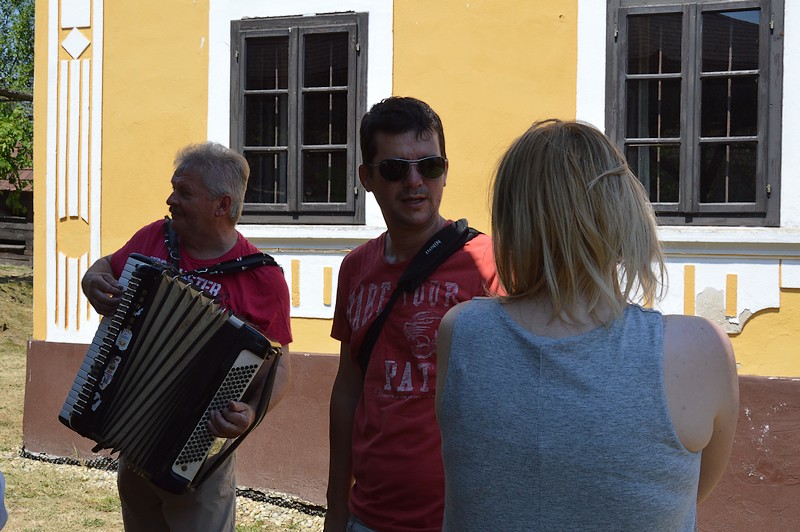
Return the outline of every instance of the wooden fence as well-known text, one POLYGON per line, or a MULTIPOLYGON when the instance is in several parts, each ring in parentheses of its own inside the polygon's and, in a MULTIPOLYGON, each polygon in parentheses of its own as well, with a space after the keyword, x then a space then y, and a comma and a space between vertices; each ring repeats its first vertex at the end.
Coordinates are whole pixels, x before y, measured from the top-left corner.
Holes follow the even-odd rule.
POLYGON ((5 264, 15 264, 32 266, 33 254, 33 224, 27 221, 24 217, 6 216, 0 216, 0 263, 5 264))

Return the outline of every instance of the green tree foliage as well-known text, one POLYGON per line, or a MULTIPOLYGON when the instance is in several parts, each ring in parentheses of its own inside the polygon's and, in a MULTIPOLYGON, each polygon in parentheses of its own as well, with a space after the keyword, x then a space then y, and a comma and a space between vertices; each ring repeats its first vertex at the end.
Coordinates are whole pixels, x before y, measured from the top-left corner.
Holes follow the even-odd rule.
POLYGON ((0 181, 10 182, 14 189, 6 198, 6 204, 14 212, 24 212, 25 208, 20 204, 20 191, 28 184, 20 178, 20 170, 32 167, 33 137, 33 108, 32 103, 34 59, 34 0, 0 0, 0 181))

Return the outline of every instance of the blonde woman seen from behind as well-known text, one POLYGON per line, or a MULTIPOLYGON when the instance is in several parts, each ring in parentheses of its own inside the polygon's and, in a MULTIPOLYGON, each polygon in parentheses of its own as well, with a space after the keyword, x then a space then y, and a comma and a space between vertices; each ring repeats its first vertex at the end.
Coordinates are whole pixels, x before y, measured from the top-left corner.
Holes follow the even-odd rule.
POLYGON ((446 488, 444 530, 696 530, 696 504, 706 498, 721 478, 730 455, 738 412, 738 383, 733 352, 726 334, 705 318, 662 314, 634 303, 655 301, 665 270, 654 215, 643 188, 614 144, 602 133, 586 123, 550 120, 536 123, 510 146, 500 162, 493 185, 492 230, 498 275, 507 295, 499 298, 481 298, 455 306, 443 319, 438 334, 437 414, 441 429, 446 488))

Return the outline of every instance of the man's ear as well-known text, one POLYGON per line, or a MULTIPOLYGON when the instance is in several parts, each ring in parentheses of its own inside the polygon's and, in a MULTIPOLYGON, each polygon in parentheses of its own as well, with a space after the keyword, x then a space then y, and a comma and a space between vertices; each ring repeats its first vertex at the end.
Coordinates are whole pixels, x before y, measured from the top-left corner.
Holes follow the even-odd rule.
POLYGON ((227 216, 231 208, 232 204, 232 199, 230 195, 225 194, 218 198, 218 202, 217 208, 215 211, 215 216, 227 216))
POLYGON ((370 172, 371 168, 365 164, 361 164, 358 168, 359 178, 362 185, 368 193, 372 191, 371 182, 372 177, 370 172))

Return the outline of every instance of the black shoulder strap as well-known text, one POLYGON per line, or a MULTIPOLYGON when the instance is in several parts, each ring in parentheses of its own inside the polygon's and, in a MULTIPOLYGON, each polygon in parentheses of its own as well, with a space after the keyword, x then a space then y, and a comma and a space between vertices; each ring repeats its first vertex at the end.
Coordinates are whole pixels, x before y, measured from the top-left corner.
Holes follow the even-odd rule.
MULTIPOLYGON (((267 266, 279 266, 273 257, 265 253, 256 253, 245 256, 204 268, 199 268, 192 271, 182 274, 182 276, 197 274, 205 274, 210 275, 223 274, 238 271, 243 271, 254 267, 267 266)), ((169 253, 170 260, 175 269, 179 271, 180 254, 179 249, 178 237, 171 224, 171 220, 169 216, 165 216, 164 225, 164 239, 165 245, 169 253)))
POLYGON ((204 268, 199 268, 185 274, 185 275, 194 274, 205 274, 210 275, 223 274, 238 271, 243 271, 254 267, 267 266, 274 266, 279 267, 278 263, 269 255, 265 253, 256 253, 241 257, 228 261, 222 262, 212 266, 204 268))
POLYGON ((424 244, 420 251, 414 256, 398 282, 397 286, 383 309, 370 326, 366 333, 358 354, 358 362, 362 372, 362 379, 365 376, 371 353, 391 309, 402 292, 412 292, 423 282, 453 253, 464 246, 466 242, 477 236, 480 232, 468 226, 467 219, 461 219, 456 222, 448 225, 443 228, 424 244))
POLYGON ((178 238, 177 234, 171 224, 171 220, 169 216, 165 216, 163 229, 164 231, 164 239, 165 245, 168 251, 170 260, 173 266, 177 270, 179 270, 180 259, 178 238))

